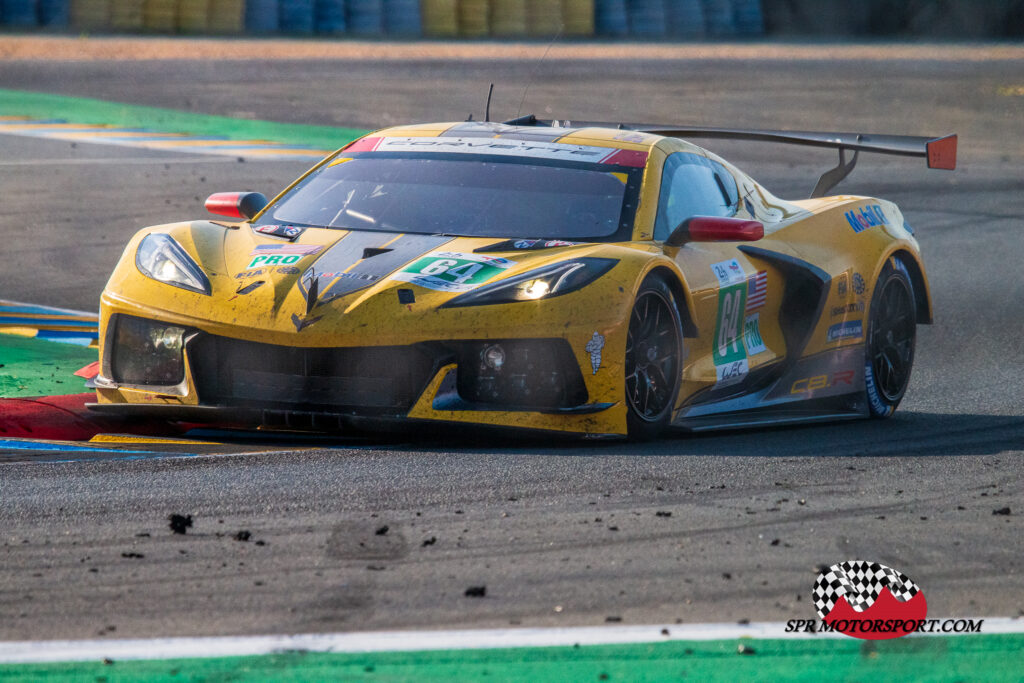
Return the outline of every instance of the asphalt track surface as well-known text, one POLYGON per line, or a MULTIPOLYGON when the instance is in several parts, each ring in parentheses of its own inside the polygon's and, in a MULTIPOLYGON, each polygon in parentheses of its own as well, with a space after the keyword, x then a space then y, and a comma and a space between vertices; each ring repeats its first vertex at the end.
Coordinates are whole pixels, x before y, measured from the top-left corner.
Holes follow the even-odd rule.
MULTIPOLYGON (((875 560, 903 570, 923 588, 933 616, 1023 615, 1024 417, 1020 214, 1024 214, 1024 105, 1021 61, 910 59, 892 63, 831 57, 823 45, 821 61, 724 59, 631 61, 461 62, 1 62, 0 85, 273 120, 373 127, 401 121, 481 118, 487 83, 499 83, 492 109, 501 118, 531 111, 561 118, 690 122, 756 127, 961 135, 960 169, 953 173, 926 170, 917 160, 865 157, 841 190, 898 201, 922 242, 936 310, 936 325, 920 328, 914 377, 900 412, 891 420, 696 436, 680 434, 649 444, 516 441, 443 437, 284 443, 273 448, 201 447, 182 457, 127 459, 111 454, 35 455, 5 451, 0 468, 0 639, 283 633, 401 628, 580 625, 813 618, 810 591, 818 567, 849 559, 875 560), (170 533, 170 513, 192 514, 195 524, 185 536, 170 533), (487 586, 484 598, 465 597, 470 586, 487 586)), ((3 298, 91 310, 128 236, 142 225, 203 216, 201 201, 211 191, 278 188, 304 169, 300 162, 249 162, 0 136, 0 238, 4 243, 0 282, 3 298)), ((832 154, 770 145, 709 144, 783 196, 804 197, 832 154)))

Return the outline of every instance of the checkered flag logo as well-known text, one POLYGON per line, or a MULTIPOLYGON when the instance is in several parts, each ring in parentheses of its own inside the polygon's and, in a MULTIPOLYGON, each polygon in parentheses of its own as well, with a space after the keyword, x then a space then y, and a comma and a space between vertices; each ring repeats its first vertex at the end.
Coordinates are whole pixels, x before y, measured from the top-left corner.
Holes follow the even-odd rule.
POLYGON ((812 594, 818 615, 823 619, 832 611, 840 597, 844 597, 855 612, 860 613, 872 606, 884 587, 888 587, 893 596, 900 602, 908 602, 920 591, 919 587, 904 574, 894 569, 878 563, 862 561, 848 561, 833 565, 826 571, 819 573, 812 594))

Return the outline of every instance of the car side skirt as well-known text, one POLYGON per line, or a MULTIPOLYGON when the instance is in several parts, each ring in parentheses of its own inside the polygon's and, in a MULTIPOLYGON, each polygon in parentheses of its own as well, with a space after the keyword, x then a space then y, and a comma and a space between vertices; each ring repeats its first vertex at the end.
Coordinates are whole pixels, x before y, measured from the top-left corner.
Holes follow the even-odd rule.
POLYGON ((868 417, 864 371, 864 347, 860 344, 838 348, 801 359, 787 369, 775 380, 759 390, 719 401, 696 404, 683 408, 673 421, 673 426, 694 430, 717 429, 762 426, 769 424, 791 424, 803 422, 868 417))

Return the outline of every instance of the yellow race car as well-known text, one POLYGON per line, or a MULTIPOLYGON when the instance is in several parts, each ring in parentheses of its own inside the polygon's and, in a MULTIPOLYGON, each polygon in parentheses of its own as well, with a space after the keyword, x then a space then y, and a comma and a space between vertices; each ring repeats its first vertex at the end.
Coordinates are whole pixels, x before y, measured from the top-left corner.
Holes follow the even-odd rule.
POLYGON ((668 426, 697 430, 891 415, 905 393, 913 363, 916 325, 933 319, 928 283, 914 235, 894 203, 869 197, 823 195, 850 171, 860 151, 926 157, 931 168, 955 168, 956 136, 936 138, 539 121, 530 116, 504 123, 470 122, 400 126, 372 133, 328 156, 270 202, 258 193, 218 193, 207 199, 207 209, 237 221, 202 220, 144 228, 128 244, 101 297, 101 372, 94 380, 98 411, 239 426, 310 430, 392 429, 403 424, 491 426, 601 437, 653 438, 668 426), (809 200, 782 201, 729 162, 683 139, 700 137, 762 140, 838 148, 841 163, 823 175, 809 200))

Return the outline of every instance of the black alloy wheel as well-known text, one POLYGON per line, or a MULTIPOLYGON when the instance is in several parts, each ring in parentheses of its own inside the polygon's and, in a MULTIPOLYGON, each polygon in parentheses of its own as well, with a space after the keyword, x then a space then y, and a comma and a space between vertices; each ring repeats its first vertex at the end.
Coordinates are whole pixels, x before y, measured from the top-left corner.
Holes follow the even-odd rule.
POLYGON ((903 397, 909 382, 914 356, 916 333, 916 308, 912 284, 905 266, 897 259, 893 259, 880 276, 872 302, 867 344, 866 379, 869 406, 872 416, 886 417, 892 414, 903 397))
POLYGON ((682 348, 682 336, 679 313, 670 288, 661 278, 649 278, 640 288, 630 317, 625 352, 625 390, 628 409, 627 420, 630 437, 643 440, 655 438, 665 427, 671 418, 681 380, 682 348))

